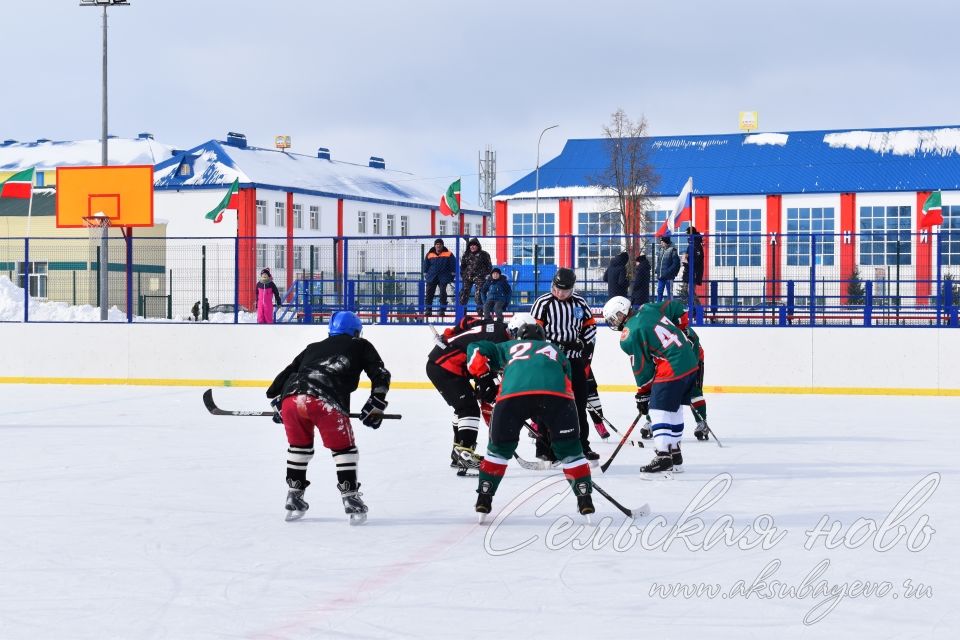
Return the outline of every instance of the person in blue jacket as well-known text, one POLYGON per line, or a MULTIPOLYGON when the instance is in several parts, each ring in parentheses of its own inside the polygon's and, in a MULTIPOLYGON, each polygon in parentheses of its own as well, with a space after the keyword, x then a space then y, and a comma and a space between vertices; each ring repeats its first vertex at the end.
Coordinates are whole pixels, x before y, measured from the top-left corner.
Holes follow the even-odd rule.
POLYGON ((439 287, 440 318, 444 315, 447 304, 447 287, 454 279, 456 271, 456 261, 454 255, 446 248, 442 239, 437 237, 432 248, 427 251, 423 264, 424 281, 426 285, 425 298, 425 316, 429 318, 432 314, 432 307, 437 288, 439 287))
POLYGON ((660 250, 660 254, 656 264, 656 275, 658 280, 657 295, 657 302, 662 301, 665 293, 668 300, 672 300, 672 284, 680 270, 681 264, 676 248, 672 244, 671 240, 669 236, 663 236, 659 238, 660 250))
POLYGON ((503 312, 510 302, 512 295, 512 290, 507 278, 503 276, 500 268, 493 268, 480 289, 480 293, 483 301, 482 319, 489 320, 494 313, 498 322, 503 322, 503 312))

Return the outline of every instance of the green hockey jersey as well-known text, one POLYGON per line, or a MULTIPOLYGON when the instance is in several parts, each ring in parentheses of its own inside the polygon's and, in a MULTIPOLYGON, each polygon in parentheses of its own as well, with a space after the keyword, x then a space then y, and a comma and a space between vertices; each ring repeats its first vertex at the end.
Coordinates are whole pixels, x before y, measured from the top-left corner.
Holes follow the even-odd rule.
POLYGON ((487 341, 477 341, 467 345, 467 368, 473 376, 481 376, 491 372, 502 372, 502 380, 498 400, 521 395, 540 394, 560 396, 573 399, 570 364, 563 352, 550 342, 535 340, 512 340, 502 343, 495 343, 487 341))
POLYGON ((620 337, 620 347, 630 358, 632 370, 638 387, 641 391, 648 391, 654 381, 663 382, 680 378, 697 371, 699 367, 699 359, 693 345, 684 332, 671 319, 664 315, 659 303, 649 303, 644 305, 626 321, 620 337))

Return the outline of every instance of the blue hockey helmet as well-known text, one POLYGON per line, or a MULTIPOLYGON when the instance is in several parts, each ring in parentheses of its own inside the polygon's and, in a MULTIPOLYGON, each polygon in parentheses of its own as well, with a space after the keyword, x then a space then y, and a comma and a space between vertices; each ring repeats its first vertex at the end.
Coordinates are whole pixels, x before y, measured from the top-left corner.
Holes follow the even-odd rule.
POLYGON ((348 311, 337 311, 332 316, 329 323, 329 336, 344 334, 350 335, 354 337, 359 337, 362 332, 362 323, 358 316, 352 312, 348 311))

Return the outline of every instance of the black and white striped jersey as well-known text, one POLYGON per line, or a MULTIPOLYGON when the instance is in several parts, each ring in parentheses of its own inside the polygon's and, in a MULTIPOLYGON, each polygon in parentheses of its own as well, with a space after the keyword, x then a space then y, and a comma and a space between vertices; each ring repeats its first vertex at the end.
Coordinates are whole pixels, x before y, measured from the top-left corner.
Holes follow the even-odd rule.
POLYGON ((566 300, 561 300, 548 293, 539 297, 532 305, 531 314, 544 328, 546 338, 561 345, 569 359, 584 356, 583 350, 575 350, 567 346, 579 339, 588 345, 587 351, 591 351, 596 340, 596 324, 591 311, 583 297, 573 294, 566 300))

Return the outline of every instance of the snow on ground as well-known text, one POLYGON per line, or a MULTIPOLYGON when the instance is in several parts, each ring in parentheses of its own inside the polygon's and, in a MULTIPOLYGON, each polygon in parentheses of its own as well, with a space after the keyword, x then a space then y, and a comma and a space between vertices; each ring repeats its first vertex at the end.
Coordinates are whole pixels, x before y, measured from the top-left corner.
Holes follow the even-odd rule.
MULTIPOLYGON (((100 321, 100 308, 89 305, 70 305, 64 302, 47 301, 32 297, 29 301, 29 320, 37 322, 49 321, 54 322, 93 322, 100 321)), ((24 289, 13 284, 7 276, 0 276, 0 321, 8 321, 19 322, 24 320, 24 289)), ((231 313, 209 313, 209 323, 234 323, 234 315, 231 313)), ((108 322, 127 322, 126 313, 113 305, 108 311, 108 322)), ((135 322, 179 322, 193 319, 177 315, 171 321, 164 318, 145 318, 141 316, 134 316, 135 322)), ((239 323, 256 323, 256 313, 241 311, 239 315, 239 323)))
MULTIPOLYGON (((476 480, 457 478, 448 466, 450 412, 433 391, 391 391, 389 408, 406 416, 375 431, 357 425, 363 492, 371 510, 367 526, 349 528, 341 508, 330 458, 320 447, 309 469, 311 510, 301 522, 283 522, 285 443, 283 432, 267 418, 211 417, 201 405, 201 388, 0 386, 0 639, 200 638, 641 638, 955 638, 960 622, 956 606, 960 592, 955 552, 958 547, 956 401, 949 398, 717 395, 710 398, 711 422, 725 444, 685 442, 687 472, 670 481, 641 481, 636 470, 652 452, 626 447, 599 484, 628 506, 649 502, 654 513, 630 526, 598 495, 595 523, 578 533, 587 546, 578 550, 566 542, 580 524, 570 494, 551 501, 551 490, 516 505, 517 499, 557 473, 526 471, 512 464, 493 505, 503 522, 478 526, 472 509, 476 480), (742 549, 721 542, 704 551, 690 549, 705 536, 693 530, 669 543, 661 540, 699 491, 729 476, 733 483, 701 517, 705 527, 767 530, 769 548, 742 549), (933 493, 915 501, 917 509, 883 535, 870 533, 924 477, 933 493), (825 517, 849 537, 833 549, 817 537, 808 551, 805 533, 825 517), (719 592, 688 597, 650 595, 655 583, 714 586, 719 592), (806 575, 813 589, 822 582, 847 597, 815 597, 801 588, 806 575), (882 597, 860 593, 856 581, 889 582, 882 597), (769 598, 775 579, 801 591, 769 598), (926 595, 907 597, 906 581, 926 595)), ((224 408, 266 409, 261 389, 215 389, 215 397, 224 408)), ((634 403, 630 394, 606 394, 603 399, 614 424, 626 425, 634 403)), ((520 454, 532 458, 532 443, 522 440, 520 454)), ((605 459, 614 444, 596 444, 605 459)), ((743 540, 757 544, 760 534, 746 533, 743 540)))

